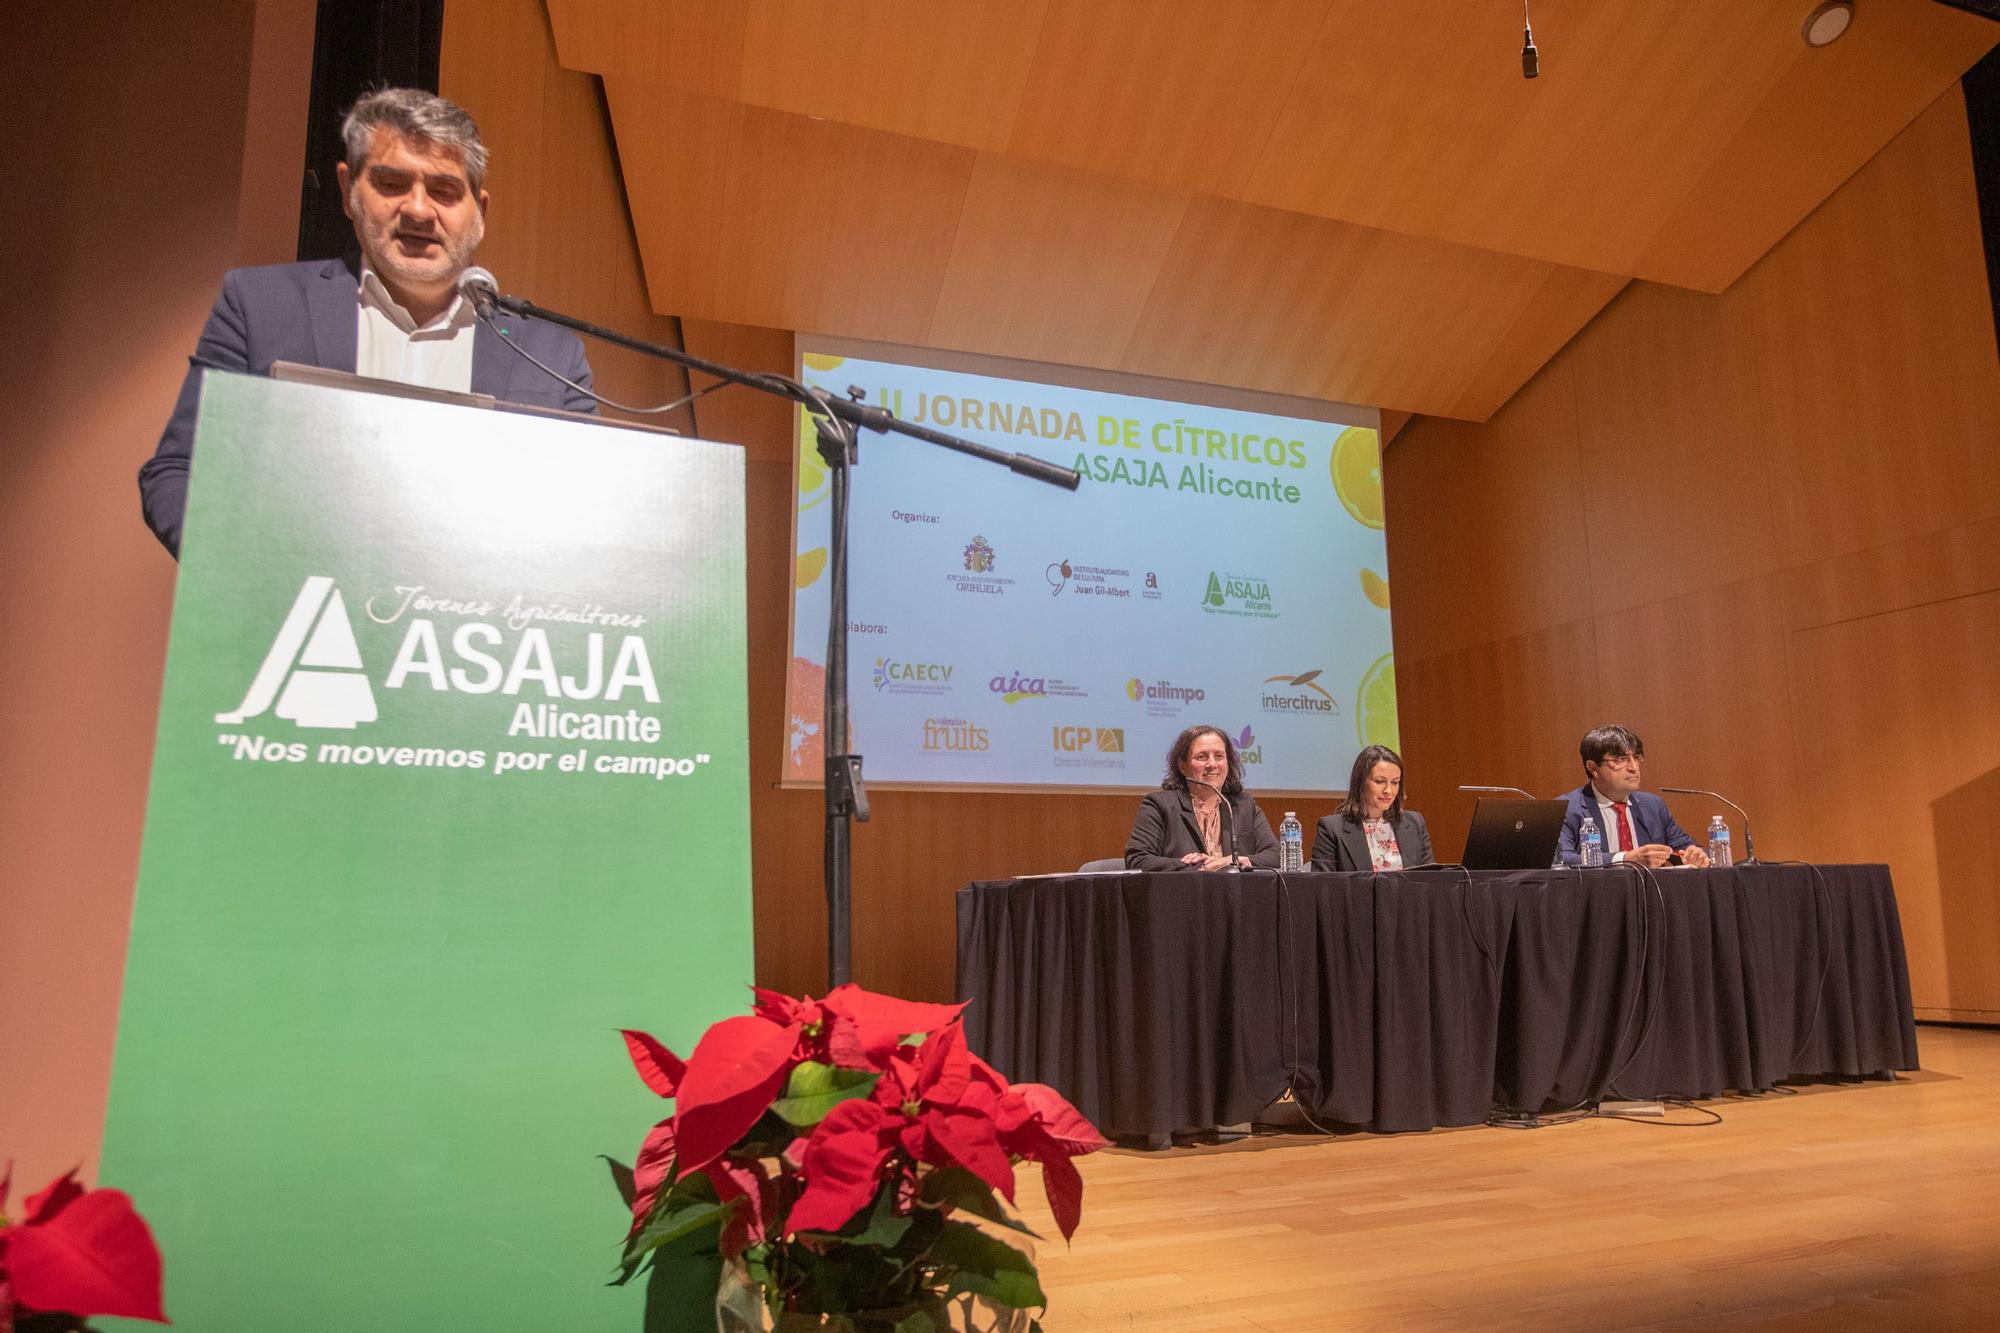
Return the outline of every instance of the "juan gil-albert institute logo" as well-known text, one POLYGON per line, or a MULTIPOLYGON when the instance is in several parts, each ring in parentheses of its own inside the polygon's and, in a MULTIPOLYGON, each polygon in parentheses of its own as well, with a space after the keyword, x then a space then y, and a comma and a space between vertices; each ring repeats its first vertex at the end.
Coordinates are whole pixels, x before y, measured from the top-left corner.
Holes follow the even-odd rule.
POLYGON ((304 728, 350 729, 379 717, 373 691, 367 678, 342 595, 328 576, 308 576, 237 709, 215 715, 219 724, 237 724, 270 710, 304 728))

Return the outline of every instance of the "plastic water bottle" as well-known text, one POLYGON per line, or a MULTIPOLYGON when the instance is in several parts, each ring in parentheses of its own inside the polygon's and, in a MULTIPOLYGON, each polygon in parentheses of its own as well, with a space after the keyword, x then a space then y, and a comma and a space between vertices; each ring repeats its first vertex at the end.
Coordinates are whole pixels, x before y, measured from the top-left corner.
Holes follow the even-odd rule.
POLYGON ((1302 827, 1294 812, 1287 811, 1280 827, 1281 859, 1281 870, 1288 873, 1298 873, 1304 871, 1303 832, 1302 827))
POLYGON ((1579 856, 1580 864, 1585 867, 1597 867, 1606 864, 1605 846, 1602 834, 1593 817, 1585 816, 1580 825, 1578 836, 1579 856))
POLYGON ((1722 816, 1716 815, 1711 820, 1707 835, 1707 851, 1712 865, 1716 867, 1727 867, 1732 865, 1732 851, 1730 831, 1722 816))

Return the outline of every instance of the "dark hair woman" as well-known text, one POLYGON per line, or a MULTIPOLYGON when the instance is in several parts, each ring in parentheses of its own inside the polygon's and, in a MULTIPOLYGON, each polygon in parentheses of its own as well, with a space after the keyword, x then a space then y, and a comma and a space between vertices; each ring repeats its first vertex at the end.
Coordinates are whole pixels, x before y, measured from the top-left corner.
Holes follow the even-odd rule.
POLYGON ((1170 750, 1161 789, 1142 798, 1124 856, 1130 869, 1156 871, 1278 867, 1280 848, 1267 820, 1255 801, 1243 791, 1240 760, 1229 736, 1219 728, 1199 724, 1183 731, 1170 750))
POLYGON ((1392 748, 1377 744, 1364 748, 1354 762, 1347 796, 1335 813, 1318 821, 1312 855, 1313 868, 1326 871, 1395 870, 1432 863, 1434 858, 1426 824, 1420 813, 1403 809, 1402 759, 1392 748))

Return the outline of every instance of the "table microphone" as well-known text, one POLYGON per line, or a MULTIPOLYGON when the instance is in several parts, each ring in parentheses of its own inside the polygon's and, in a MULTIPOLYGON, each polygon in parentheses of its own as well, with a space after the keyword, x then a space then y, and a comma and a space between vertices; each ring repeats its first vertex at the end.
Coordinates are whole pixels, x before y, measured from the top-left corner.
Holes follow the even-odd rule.
POLYGON ((1530 800, 1538 799, 1529 792, 1517 787, 1500 786, 1460 785, 1456 790, 1469 793, 1513 793, 1530 800))
POLYGON ((1743 808, 1719 793, 1710 790, 1675 787, 1661 787, 1661 791, 1676 794, 1703 795, 1714 799, 1728 806, 1742 817, 1744 832, 1745 857, 1737 864, 1748 865, 1757 863, 1749 818, 1743 808))

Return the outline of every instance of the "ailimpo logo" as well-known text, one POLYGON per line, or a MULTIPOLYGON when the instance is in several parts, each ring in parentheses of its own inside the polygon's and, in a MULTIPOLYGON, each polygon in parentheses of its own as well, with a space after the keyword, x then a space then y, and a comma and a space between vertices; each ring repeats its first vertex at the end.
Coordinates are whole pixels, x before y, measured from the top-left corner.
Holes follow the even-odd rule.
POLYGON ((349 729, 379 717, 373 691, 367 678, 343 598, 330 576, 308 576, 237 709, 214 715, 217 723, 235 725, 270 710, 303 728, 349 729))

